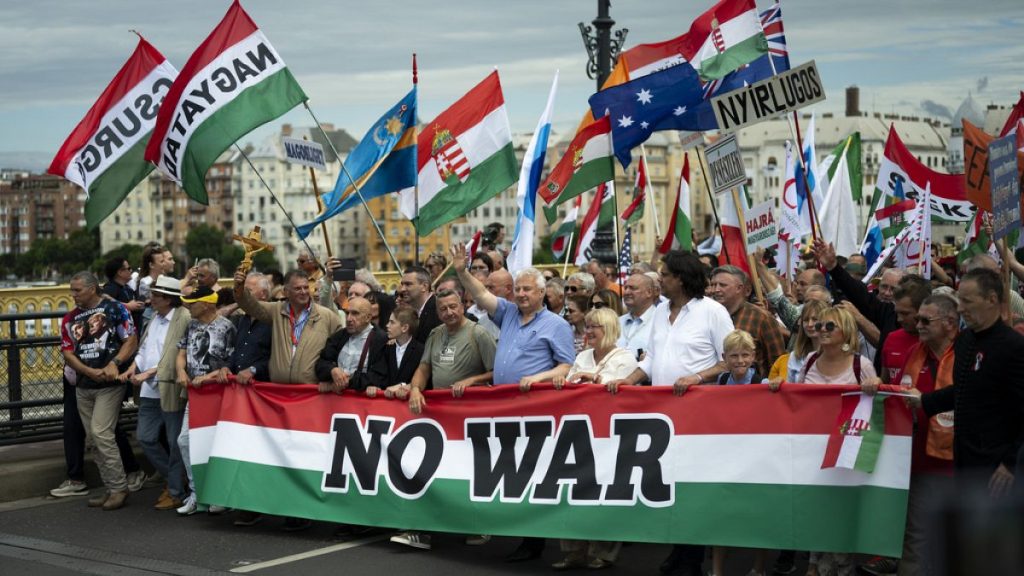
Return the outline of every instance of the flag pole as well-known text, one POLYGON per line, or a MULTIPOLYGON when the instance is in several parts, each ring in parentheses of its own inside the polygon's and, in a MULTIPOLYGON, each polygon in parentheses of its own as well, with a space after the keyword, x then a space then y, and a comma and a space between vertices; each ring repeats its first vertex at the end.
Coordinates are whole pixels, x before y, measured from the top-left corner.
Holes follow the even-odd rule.
MULTIPOLYGON (((657 203, 654 198, 654 191, 650 179, 649 166, 647 166, 647 170, 645 172, 646 186, 651 202, 655 233, 656 237, 661 237, 661 232, 659 222, 657 207, 657 203)), ((644 164, 647 165, 647 158, 644 144, 641 144, 641 152, 644 164)))
MULTIPOLYGON (((414 262, 419 265, 420 245, 420 238, 418 230, 419 205, 418 184, 418 176, 414 188, 414 217, 411 221, 414 228, 414 247, 415 253, 414 262)), ((412 55, 412 74, 414 87, 418 86, 418 77, 417 56, 415 52, 412 55)), ((414 118, 414 135, 417 141, 419 135, 415 126, 416 123, 414 118)), ((449 233, 449 240, 451 239, 449 233)))
MULTIPOLYGON (((618 263, 621 250, 619 230, 619 216, 617 200, 617 194, 614 185, 614 179, 610 182, 611 186, 611 190, 614 214, 613 227, 615 247, 615 261, 616 273, 618 268, 618 263)), ((622 286, 621 278, 619 278, 618 283, 620 287, 620 294, 622 286)), ((598 221, 600 221, 600 217, 598 217, 598 221)))
POLYGON ((725 255, 727 264, 731 264, 728 252, 725 248, 725 241, 716 207, 716 200, 708 182, 708 171, 704 152, 706 147, 700 146, 697 150, 698 159, 701 165, 702 179, 709 197, 713 216, 718 233, 722 239, 722 253, 725 255))
POLYGON ((358 197, 375 229, 385 246, 391 259, 396 267, 397 272, 403 269, 397 259, 382 230, 373 215, 366 201, 361 192, 359 185, 349 172, 340 154, 336 148, 333 142, 327 134, 309 105, 307 98, 303 104, 339 162, 342 170, 349 179, 355 192, 358 197))
MULTIPOLYGON (((270 194, 274 202, 282 211, 294 231, 297 227, 291 216, 277 197, 272 188, 269 186, 243 149, 237 143, 233 144, 256 175, 264 187, 270 194)), ((317 259, 314 251, 309 244, 306 238, 300 236, 300 239, 306 248, 311 257, 313 257, 321 271, 326 273, 326 269, 322 263, 317 259)))
MULTIPOLYGON (((318 190, 318 185, 314 168, 309 167, 311 181, 314 194, 318 208, 321 214, 325 212, 325 206, 318 190)), ((328 259, 329 258, 333 257, 332 249, 326 224, 326 221, 321 222, 321 227, 324 239, 328 259)), ((302 140, 309 140, 305 135, 302 140)))
POLYGON ((566 255, 563 265, 562 273, 562 277, 565 278, 567 272, 567 268, 569 260, 573 253, 572 249, 572 242, 574 237, 575 231, 575 225, 574 225, 567 243, 565 251, 566 255))

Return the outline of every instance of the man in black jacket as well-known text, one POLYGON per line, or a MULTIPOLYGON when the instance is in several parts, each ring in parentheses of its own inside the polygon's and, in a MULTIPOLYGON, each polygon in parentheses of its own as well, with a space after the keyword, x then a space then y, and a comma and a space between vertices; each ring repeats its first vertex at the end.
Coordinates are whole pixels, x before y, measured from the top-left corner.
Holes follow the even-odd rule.
POLYGON ((929 416, 954 409, 954 465, 958 478, 980 477, 986 481, 989 493, 994 498, 1002 497, 1012 489, 1019 450, 1024 440, 1024 337, 1002 321, 1000 314, 1005 297, 1001 275, 985 268, 969 271, 963 278, 958 291, 960 312, 967 329, 961 332, 954 345, 953 385, 924 395, 916 390, 910 390, 929 416))
POLYGON ((429 273, 425 268, 418 266, 413 266, 406 269, 403 274, 397 291, 396 306, 408 306, 418 314, 418 327, 413 337, 421 343, 425 343, 431 331, 441 323, 437 313, 435 299, 431 289, 431 278, 429 273))
POLYGON ((334 334, 328 339, 315 368, 321 392, 340 392, 348 388, 362 392, 371 386, 379 388, 385 387, 387 368, 384 351, 387 343, 387 336, 384 331, 371 325, 371 304, 363 298, 355 298, 349 301, 349 309, 346 316, 346 326, 334 334))

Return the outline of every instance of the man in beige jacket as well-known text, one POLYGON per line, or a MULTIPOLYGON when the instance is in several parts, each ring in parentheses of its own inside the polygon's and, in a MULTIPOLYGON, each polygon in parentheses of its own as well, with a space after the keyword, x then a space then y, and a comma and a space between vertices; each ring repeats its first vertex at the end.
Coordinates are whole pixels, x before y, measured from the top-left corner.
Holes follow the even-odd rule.
POLYGON ((234 277, 234 291, 236 300, 244 311, 258 321, 269 323, 272 327, 272 340, 269 373, 271 381, 277 383, 296 383, 317 384, 315 365, 329 337, 343 326, 338 314, 312 302, 307 274, 300 270, 293 270, 286 275, 284 281, 285 300, 281 302, 259 302, 244 286, 245 274, 237 271, 234 277))

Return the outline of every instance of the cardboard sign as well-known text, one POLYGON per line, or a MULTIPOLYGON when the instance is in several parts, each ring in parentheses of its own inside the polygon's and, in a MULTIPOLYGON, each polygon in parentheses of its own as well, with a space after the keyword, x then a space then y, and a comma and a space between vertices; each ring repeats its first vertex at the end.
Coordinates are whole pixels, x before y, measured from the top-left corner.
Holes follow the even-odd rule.
POLYGON ((721 194, 736 186, 746 183, 747 178, 739 148, 735 135, 730 134, 721 138, 713 144, 705 149, 705 154, 708 170, 708 183, 714 193, 721 194))
POLYGON ((323 147, 319 144, 315 142, 287 137, 281 138, 286 158, 289 162, 309 167, 323 171, 326 170, 325 157, 323 147))
POLYGON ((772 211, 773 201, 769 200, 756 205, 745 213, 747 253, 753 253, 759 248, 767 248, 776 246, 778 239, 778 233, 777 224, 772 211))
POLYGON ((800 66, 737 90, 712 98, 711 103, 720 131, 725 132, 732 132, 749 125, 776 117, 780 115, 825 100, 825 91, 813 60, 800 66))
POLYGON ((964 177, 966 198, 983 210, 991 212, 992 210, 988 161, 988 149, 994 138, 963 118, 962 123, 963 128, 964 166, 965 172, 964 177))
POLYGON ((997 240, 1020 228, 1021 218, 1019 201, 1020 193, 1020 184, 1017 171, 1016 136, 1012 134, 1005 137, 993 140, 988 146, 988 169, 991 193, 993 221, 993 237, 997 240))

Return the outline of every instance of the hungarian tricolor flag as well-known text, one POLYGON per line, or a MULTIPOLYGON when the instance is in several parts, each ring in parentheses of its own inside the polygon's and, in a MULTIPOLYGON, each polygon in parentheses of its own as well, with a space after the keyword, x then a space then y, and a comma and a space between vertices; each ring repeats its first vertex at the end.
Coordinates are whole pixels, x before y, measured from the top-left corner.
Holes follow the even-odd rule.
POLYGON ((689 182, 689 156, 684 154, 684 163, 680 176, 680 181, 674 209, 670 218, 669 231, 658 250, 662 255, 673 249, 692 250, 692 223, 689 216, 691 202, 689 182))
POLYGON ((597 120, 579 132, 573 139, 562 158, 539 188, 538 192, 547 204, 560 203, 578 196, 582 193, 614 178, 614 162, 612 154, 610 119, 606 116, 597 120))
POLYGON ((83 188, 86 192, 85 215, 88 228, 93 229, 118 206, 135 186, 153 170, 153 165, 144 160, 143 154, 155 124, 160 105, 178 73, 155 48, 140 36, 136 49, 64 143, 49 167, 48 172, 65 178, 83 188))
POLYGON ((643 217, 649 180, 647 172, 647 164, 645 155, 641 155, 634 185, 634 198, 631 203, 621 215, 622 219, 626 221, 627 226, 635 224, 643 217))
POLYGON ((742 214, 749 206, 746 202, 746 194, 741 186, 737 191, 738 199, 744 204, 738 209, 734 202, 734 195, 730 192, 724 193, 719 196, 720 203, 719 214, 723 248, 718 261, 736 266, 750 274, 745 242, 743 236, 743 232, 740 227, 746 225, 742 214))
POLYGON ((243 136, 259 126, 277 118, 306 100, 306 96, 277 52, 239 3, 235 0, 220 23, 191 56, 167 94, 158 116, 154 134, 145 151, 145 158, 182 186, 188 196, 200 203, 209 203, 204 181, 206 172, 220 154, 243 136))
POLYGON ((614 189, 613 182, 599 184, 592 202, 581 225, 574 263, 578 266, 582 266, 592 259, 592 251, 591 246, 596 234, 597 229, 608 222, 612 222, 615 216, 614 203, 614 189))
POLYGON ((565 253, 570 248, 571 237, 575 230, 576 223, 583 196, 579 195, 575 200, 571 208, 568 209, 564 218, 559 226, 552 235, 551 246, 552 252, 555 258, 561 260, 565 253))
POLYGON ((722 0, 694 20, 687 35, 687 42, 690 54, 688 59, 704 80, 718 79, 768 52, 768 43, 762 29, 754 0, 722 0))
POLYGON ((417 222, 418 235, 425 236, 440 226, 468 213, 516 182, 518 177, 517 162, 513 148, 509 123, 498 73, 496 70, 423 128, 418 139, 418 210, 414 188, 401 191, 401 210, 408 218, 417 222))
POLYGON ((861 392, 843 395, 840 413, 829 437, 824 459, 820 468, 843 468, 857 470, 868 473, 874 472, 885 433, 885 394, 866 395, 861 392))

